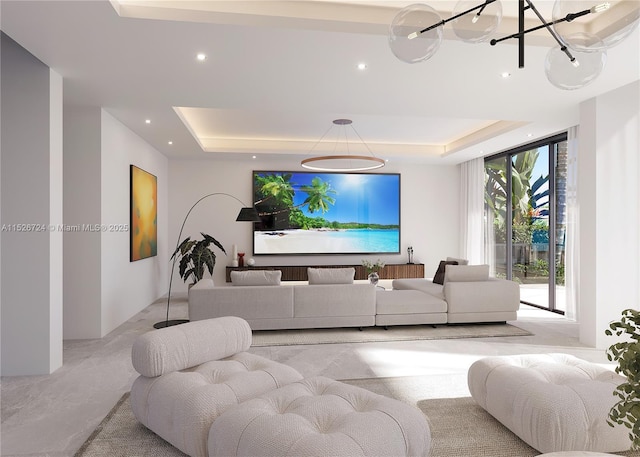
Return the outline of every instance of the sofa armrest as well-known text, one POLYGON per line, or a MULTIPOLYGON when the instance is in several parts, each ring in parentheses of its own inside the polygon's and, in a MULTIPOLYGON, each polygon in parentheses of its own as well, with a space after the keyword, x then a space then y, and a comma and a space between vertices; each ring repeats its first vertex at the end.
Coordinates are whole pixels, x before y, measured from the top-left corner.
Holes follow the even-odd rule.
POLYGON ((495 279, 491 278, 485 281, 473 281, 445 282, 444 287, 444 294, 448 307, 448 313, 469 313, 503 311, 516 311, 519 309, 520 297, 520 290, 518 284, 512 281, 501 279, 495 279))

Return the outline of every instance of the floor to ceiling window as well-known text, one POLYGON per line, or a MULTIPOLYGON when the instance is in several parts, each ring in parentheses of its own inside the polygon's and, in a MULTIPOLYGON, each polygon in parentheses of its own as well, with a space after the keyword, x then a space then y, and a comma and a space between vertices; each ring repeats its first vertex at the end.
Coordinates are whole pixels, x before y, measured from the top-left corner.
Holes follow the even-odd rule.
POLYGON ((567 135, 563 134, 527 145, 485 159, 485 208, 487 257, 494 275, 516 281, 521 285, 521 300, 525 303, 559 312, 564 312, 564 262, 567 158, 567 135))

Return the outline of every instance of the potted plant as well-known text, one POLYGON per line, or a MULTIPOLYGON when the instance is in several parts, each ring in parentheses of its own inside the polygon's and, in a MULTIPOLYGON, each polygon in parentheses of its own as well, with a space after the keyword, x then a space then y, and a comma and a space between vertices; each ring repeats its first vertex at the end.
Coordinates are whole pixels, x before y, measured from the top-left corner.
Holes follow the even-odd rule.
POLYGON ((216 246, 226 255, 225 249, 216 239, 209 235, 201 232, 203 239, 198 241, 193 240, 189 237, 182 241, 176 249, 171 257, 173 260, 177 255, 180 259, 179 270, 180 275, 186 283, 190 277, 193 285, 203 278, 206 267, 210 274, 213 274, 213 270, 216 262, 216 255, 209 246, 212 244, 216 246))
POLYGON ((605 330, 605 334, 619 336, 626 334, 630 340, 616 343, 609 347, 607 351, 607 356, 610 361, 614 361, 619 364, 615 369, 616 373, 626 377, 626 381, 614 390, 614 395, 620 399, 610 410, 607 422, 613 427, 615 423, 623 425, 630 429, 629 436, 632 442, 632 449, 640 449, 640 320, 640 311, 629 309, 622 311, 622 317, 620 321, 610 323, 609 328, 605 330))
POLYGON ((375 263, 368 260, 362 260, 362 264, 366 271, 368 275, 369 282, 374 285, 377 285, 379 278, 378 271, 385 267, 385 263, 379 259, 375 263))

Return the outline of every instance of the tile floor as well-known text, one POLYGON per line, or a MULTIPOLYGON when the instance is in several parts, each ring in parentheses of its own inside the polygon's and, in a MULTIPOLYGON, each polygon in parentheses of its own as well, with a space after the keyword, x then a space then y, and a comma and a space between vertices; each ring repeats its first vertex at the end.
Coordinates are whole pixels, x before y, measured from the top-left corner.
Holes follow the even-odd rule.
MULTIPOLYGON (((64 341, 64 366, 49 376, 3 377, 0 386, 1 415, 0 448, 1 456, 72 456, 123 394, 129 390, 136 375, 130 361, 130 350, 133 339, 139 334, 152 329, 152 324, 163 319, 165 301, 159 299, 101 340, 64 341)), ((577 339, 578 325, 558 315, 523 305, 516 325, 532 332, 533 336, 395 342, 266 347, 253 348, 249 351, 292 366, 305 376, 322 375, 337 379, 402 376, 429 375, 423 398, 437 398, 469 396, 465 372, 475 360, 488 355, 551 352, 565 352, 593 362, 609 365, 603 351, 583 346, 577 339)), ((171 318, 179 318, 187 315, 185 299, 178 297, 172 307, 171 318)))

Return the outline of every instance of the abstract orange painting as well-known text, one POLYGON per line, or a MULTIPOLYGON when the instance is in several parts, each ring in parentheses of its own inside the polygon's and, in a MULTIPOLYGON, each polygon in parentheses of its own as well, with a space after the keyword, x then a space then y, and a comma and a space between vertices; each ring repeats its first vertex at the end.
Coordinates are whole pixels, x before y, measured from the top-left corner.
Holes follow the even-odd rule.
POLYGON ((131 202, 130 206, 131 210, 130 217, 130 261, 134 261, 158 255, 157 254, 157 177, 131 164, 130 169, 130 190, 131 202))

